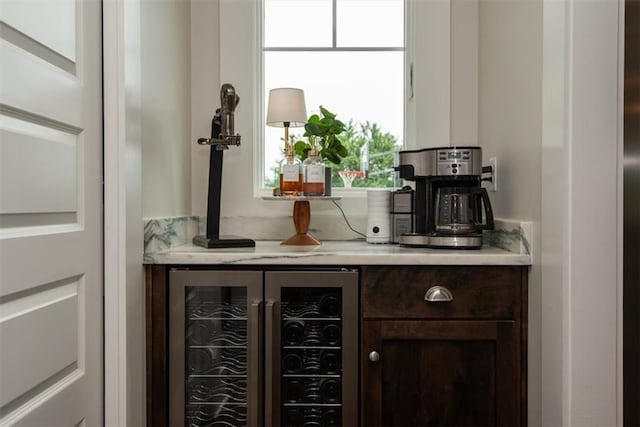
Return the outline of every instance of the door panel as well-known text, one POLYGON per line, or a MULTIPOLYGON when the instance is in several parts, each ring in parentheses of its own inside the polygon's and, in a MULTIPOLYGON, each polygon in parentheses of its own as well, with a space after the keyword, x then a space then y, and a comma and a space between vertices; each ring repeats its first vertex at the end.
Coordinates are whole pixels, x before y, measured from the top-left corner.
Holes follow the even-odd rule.
POLYGON ((270 271, 265 273, 265 297, 267 309, 266 340, 267 357, 266 370, 265 406, 267 426, 334 425, 339 426, 357 426, 357 359, 358 273, 353 271, 270 271))
MULTIPOLYGON (((10 227, 4 228, 0 231, 0 256, 2 260, 2 268, 0 272, 0 281, 2 285, 0 291, 0 304, 11 299, 19 292, 38 293, 42 290, 57 286, 61 282, 72 281, 83 274, 83 268, 81 263, 92 261, 91 253, 80 253, 77 248, 87 244, 85 240, 84 231, 77 225, 62 224, 45 226, 10 227), (25 268, 25 263, 31 260, 37 260, 37 268, 25 268)), ((91 248, 98 249, 100 241, 96 241, 91 248)), ((0 225, 5 225, 4 216, 0 215, 0 225)))
POLYGON ((518 399, 519 363, 515 321, 365 321, 363 325, 362 389, 364 425, 387 426, 430 426, 515 425, 519 423, 518 399), (373 361, 368 357, 373 350, 379 354, 379 360, 373 361))
POLYGON ((76 0, 58 0, 54 2, 47 0, 11 1, 3 1, 1 16, 2 20, 8 25, 57 53, 73 61, 76 57, 76 0))
POLYGON ((385 425, 491 425, 495 425, 495 347, 491 341, 423 341, 389 340, 382 343, 382 351, 383 417, 385 425), (397 369, 398 365, 407 368, 397 369))
POLYGON ((97 1, 67 0, 53 2, 5 0, 0 11, 0 344, 3 352, 0 368, 2 399, 0 403, 0 424, 35 425, 99 425, 103 422, 102 359, 102 184, 101 3, 97 1))
POLYGON ((76 213, 78 204, 77 163, 78 137, 68 133, 5 116, 0 116, 0 137, 3 141, 0 156, 0 214, 20 214, 37 213, 43 215, 62 212, 76 213), (55 182, 42 177, 51 177, 55 182), (38 157, 33 155, 39 153, 38 157))
POLYGON ((209 422, 219 423, 227 422, 233 425, 244 425, 247 421, 247 412, 248 338, 247 333, 248 319, 247 288, 189 286, 185 288, 185 321, 187 322, 185 335, 185 365, 186 385, 185 396, 187 425, 195 426, 205 425, 209 422))
MULTIPOLYGON (((83 122, 87 112, 81 108, 85 99, 85 89, 91 89, 85 86, 95 80, 93 75, 81 75, 80 71, 100 73, 100 69, 94 70, 82 70, 83 63, 71 62, 47 50, 42 51, 40 45, 32 43, 27 37, 11 31, 7 33, 16 36, 19 46, 4 39, 5 31, 1 31, 3 37, 0 41, 0 61, 3 71, 0 75, 0 93, 5 114, 19 117, 24 120, 77 133, 87 129, 83 122)), ((100 46, 93 46, 100 54, 100 46)), ((96 96, 101 97, 100 91, 95 91, 96 96)), ((88 102, 96 102, 89 98, 88 102)), ((89 8, 87 2, 84 7, 89 8)))
POLYGON ((262 271, 201 271, 171 270, 170 275, 170 377, 171 401, 169 425, 203 426, 216 425, 252 426, 260 424, 260 360, 261 354, 260 337, 261 333, 260 310, 262 299, 262 271))
POLYGON ((3 322, 0 331, 3 341, 12 343, 14 345, 3 346, 2 359, 0 366, 0 405, 4 406, 10 402, 36 388, 43 378, 50 378, 72 366, 77 368, 78 348, 78 306, 77 283, 59 289, 55 298, 42 298, 47 291, 37 294, 40 298, 24 298, 13 302, 14 307, 5 307, 15 313, 20 308, 21 314, 3 322), (42 304, 37 304, 36 299, 47 300, 42 304), (41 357, 47 355, 46 359, 41 357), (26 335, 29 339, 25 340, 26 335))

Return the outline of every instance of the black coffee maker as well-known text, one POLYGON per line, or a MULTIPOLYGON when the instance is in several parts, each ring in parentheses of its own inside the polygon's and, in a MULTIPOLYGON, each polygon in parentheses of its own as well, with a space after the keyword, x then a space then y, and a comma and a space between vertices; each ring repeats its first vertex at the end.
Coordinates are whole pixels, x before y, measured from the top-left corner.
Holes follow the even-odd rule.
POLYGON ((481 187, 482 171, 482 152, 480 147, 443 147, 403 151, 399 152, 399 164, 397 169, 404 180, 415 181, 415 222, 414 233, 400 235, 399 241, 400 245, 439 248, 475 249, 482 247, 482 230, 494 230, 493 213, 486 189, 481 187))

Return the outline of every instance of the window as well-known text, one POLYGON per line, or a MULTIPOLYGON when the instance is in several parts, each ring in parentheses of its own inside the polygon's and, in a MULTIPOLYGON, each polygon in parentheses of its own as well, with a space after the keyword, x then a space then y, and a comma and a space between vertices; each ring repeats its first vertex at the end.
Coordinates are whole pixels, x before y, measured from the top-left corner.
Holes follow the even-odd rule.
MULTIPOLYGON (((280 87, 296 87, 304 89, 308 115, 319 113, 320 104, 331 111, 349 128, 342 138, 350 153, 339 166, 331 165, 334 171, 333 187, 344 187, 345 183, 338 173, 339 169, 359 172, 363 178, 355 178, 352 187, 390 187, 395 185, 393 167, 396 162, 396 153, 403 146, 404 110, 404 59, 405 49, 404 0, 263 0, 263 35, 262 42, 263 66, 262 91, 265 112, 269 89, 280 87)), ((264 127, 264 187, 275 187, 283 145, 281 128, 264 127)), ((291 128, 291 134, 302 137, 304 128, 291 128)))

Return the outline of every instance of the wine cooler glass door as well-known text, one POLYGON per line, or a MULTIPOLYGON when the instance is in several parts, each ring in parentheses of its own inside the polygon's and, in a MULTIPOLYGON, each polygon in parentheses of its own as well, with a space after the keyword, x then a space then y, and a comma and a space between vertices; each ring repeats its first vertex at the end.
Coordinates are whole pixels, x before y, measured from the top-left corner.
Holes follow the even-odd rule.
POLYGON ((170 409, 171 425, 183 425, 193 427, 216 426, 242 426, 257 425, 260 421, 260 372, 259 349, 261 290, 261 272, 213 272, 176 270, 171 272, 171 300, 170 339, 171 353, 170 388, 174 404, 170 409))
POLYGON ((357 424, 357 281, 357 272, 349 271, 308 272, 266 272, 267 330, 267 353, 272 355, 272 363, 267 365, 266 393, 267 425, 291 427, 302 426, 351 426, 357 424))

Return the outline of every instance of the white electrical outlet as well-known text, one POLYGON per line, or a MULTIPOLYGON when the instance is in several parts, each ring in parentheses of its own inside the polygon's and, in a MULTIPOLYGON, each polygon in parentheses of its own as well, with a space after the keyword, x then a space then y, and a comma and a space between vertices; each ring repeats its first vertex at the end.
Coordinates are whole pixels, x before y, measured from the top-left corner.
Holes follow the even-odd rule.
POLYGON ((489 164, 492 168, 491 176, 492 180, 492 181, 489 182, 489 190, 495 192, 497 191, 498 185, 497 187, 498 180, 497 157, 493 157, 489 159, 489 164))

